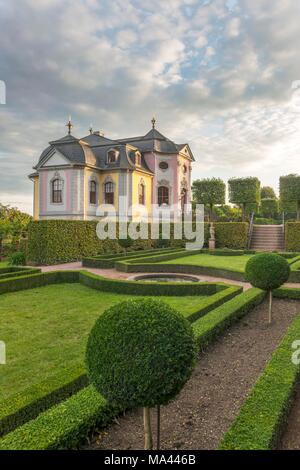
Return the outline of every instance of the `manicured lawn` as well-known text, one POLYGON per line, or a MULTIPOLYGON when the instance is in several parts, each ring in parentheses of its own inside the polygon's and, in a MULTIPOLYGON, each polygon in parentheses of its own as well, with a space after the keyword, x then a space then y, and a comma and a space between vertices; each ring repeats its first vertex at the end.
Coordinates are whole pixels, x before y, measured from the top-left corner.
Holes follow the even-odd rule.
POLYGON ((8 266, 8 262, 6 261, 0 261, 0 268, 3 268, 8 266))
POLYGON ((212 267, 222 269, 226 269, 239 272, 244 272, 245 266, 247 262, 251 257, 253 255, 229 256, 218 256, 206 254, 198 254, 194 255, 188 256, 167 261, 163 261, 159 264, 175 264, 194 265, 208 267, 212 267))
MULTIPOLYGON (((82 373, 84 369, 83 360, 87 336, 97 317, 110 306, 121 301, 132 299, 132 296, 122 295, 97 291, 79 284, 62 284, 43 287, 19 292, 4 294, 0 296, 0 339, 6 342, 7 356, 7 364, 1 366, 0 383, 0 402, 34 384, 45 380, 58 373, 72 369, 77 370, 82 373)), ((188 297, 158 297, 179 310, 185 317, 200 308, 207 297, 196 296, 188 297)))

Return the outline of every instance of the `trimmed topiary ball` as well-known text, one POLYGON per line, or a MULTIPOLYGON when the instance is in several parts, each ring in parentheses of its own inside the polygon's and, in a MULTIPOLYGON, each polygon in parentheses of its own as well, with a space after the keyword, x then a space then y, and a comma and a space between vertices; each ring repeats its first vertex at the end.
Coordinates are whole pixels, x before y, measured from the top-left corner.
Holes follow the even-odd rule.
POLYGON ((250 258, 246 265, 245 272, 247 280, 255 287, 268 291, 278 288, 288 280, 290 273, 290 267, 286 259, 279 255, 274 253, 259 253, 250 258))
POLYGON ((88 341, 86 355, 86 363, 89 378, 97 390, 107 399, 125 408, 141 406, 148 407, 168 403, 178 393, 189 378, 193 369, 197 350, 191 326, 188 321, 172 308, 162 301, 151 299, 142 299, 123 302, 108 309, 99 317, 91 331, 88 341))

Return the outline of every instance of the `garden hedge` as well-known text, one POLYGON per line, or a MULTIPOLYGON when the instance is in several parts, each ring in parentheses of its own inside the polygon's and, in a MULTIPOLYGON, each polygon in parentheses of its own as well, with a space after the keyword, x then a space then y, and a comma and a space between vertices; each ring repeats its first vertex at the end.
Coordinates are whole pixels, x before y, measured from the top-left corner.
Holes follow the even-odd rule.
POLYGON ((65 283, 79 282, 79 271, 52 271, 52 272, 32 274, 33 275, 24 275, 10 279, 4 279, 0 280, 0 294, 17 291, 39 287, 51 284, 60 283, 67 282, 65 283))
POLYGON ((149 263, 137 264, 132 264, 124 262, 116 262, 116 268, 121 271, 136 273, 140 272, 155 273, 159 272, 160 273, 180 273, 184 274, 205 275, 223 278, 225 279, 241 281, 245 282, 244 274, 242 272, 234 271, 228 269, 193 265, 175 264, 153 264, 149 263))
POLYGON ((284 299, 296 300, 300 300, 300 289, 298 288, 293 288, 281 287, 279 288, 274 290, 273 292, 273 296, 277 298, 284 299))
POLYGON ((285 249, 288 251, 292 251, 296 252, 300 250, 300 222, 287 222, 285 225, 285 249))
POLYGON ((37 417, 42 412, 48 409, 52 406, 64 400, 89 384, 83 366, 75 366, 71 369, 65 370, 51 377, 47 377, 47 381, 42 381, 3 401, 1 401, 0 416, 0 436, 8 433, 28 421, 37 417))
MULTIPOLYGON (((27 256, 30 262, 36 264, 47 265, 80 260, 84 257, 92 256, 107 252, 118 252, 123 251, 119 245, 117 240, 100 240, 97 236, 96 231, 97 221, 45 220, 41 221, 34 221, 29 224, 28 233, 28 247, 27 256)), ((150 239, 148 240, 137 240, 135 243, 135 249, 151 248, 152 244, 150 239)))
POLYGON ((150 295, 161 296, 179 296, 202 295, 210 295, 227 288, 226 284, 205 282, 201 283, 194 282, 186 283, 171 282, 165 283, 155 283, 139 281, 129 281, 104 278, 89 272, 81 271, 79 275, 79 282, 91 288, 107 292, 112 292, 122 294, 152 296, 150 295))
MULTIPOLYGON (((57 220, 43 220, 30 222, 28 230, 28 242, 27 257, 32 264, 44 265, 55 264, 79 260, 83 258, 95 256, 107 252, 118 252, 123 251, 119 245, 117 240, 99 240, 96 233, 97 221, 79 221, 57 220)), ((215 224, 216 242, 218 247, 224 247, 238 249, 244 249, 247 245, 248 224, 237 222, 222 223, 216 222, 215 224)), ((149 240, 136 240, 134 244, 134 249, 149 249, 157 245, 156 240, 147 239, 149 240)), ((171 227, 171 234, 170 247, 176 248, 181 246, 185 240, 173 240, 174 224, 171 227)), ((205 245, 207 245, 209 236, 209 224, 204 223, 204 235, 205 245)))
POLYGON ((221 443, 220 448, 224 450, 268 450, 274 448, 280 436, 280 432, 288 414, 293 396, 300 374, 300 365, 293 364, 291 357, 293 351, 291 347, 293 341, 299 340, 300 334, 300 314, 294 320, 280 344, 273 354, 271 359, 241 409, 238 416, 229 430, 225 435, 221 443))
MULTIPOLYGON (((36 419, 32 420, 0 439, 0 450, 39 450, 69 448, 73 448, 85 439, 89 433, 108 424, 121 410, 113 409, 95 390, 92 386, 88 386, 65 401, 40 414, 36 419)), ((193 325, 193 329, 200 348, 202 349, 209 344, 231 324, 246 314, 264 299, 265 295, 262 291, 253 288, 243 293, 196 321, 193 325)))
POLYGON ((139 281, 131 281, 105 278, 89 272, 83 271, 54 271, 41 273, 4 280, 0 280, 0 294, 34 288, 57 283, 74 283, 79 282, 88 287, 106 292, 111 292, 123 294, 142 295, 149 296, 153 295, 160 296, 211 295, 228 288, 228 285, 220 283, 199 282, 181 283, 176 282, 162 283, 154 283, 139 281))
POLYGON ((107 402, 92 386, 88 386, 65 401, 40 414, 36 419, 31 420, 5 436, 0 441, 0 450, 10 449, 11 450, 46 450, 66 448, 74 448, 78 443, 83 441, 89 433, 99 427, 103 427, 109 423, 113 417, 117 416, 121 410, 109 406, 107 402))
POLYGON ((0 268, 0 280, 3 280, 16 277, 19 277, 23 275, 28 275, 35 274, 40 272, 42 271, 38 268, 32 268, 12 267, 9 267, 5 268, 0 268))
POLYGON ((220 334, 232 324, 244 316, 256 306, 262 302, 266 295, 264 291, 256 288, 252 288, 237 296, 213 310, 193 323, 194 332, 200 348, 203 349, 211 343, 215 337, 220 334))
POLYGON ((215 222, 215 227, 216 247, 222 247, 231 248, 236 250, 240 249, 242 250, 247 248, 248 240, 248 234, 249 226, 247 222, 215 222))
POLYGON ((112 253, 93 257, 83 258, 82 263, 82 267, 92 267, 100 269, 110 269, 114 268, 117 261, 125 261, 130 260, 136 258, 142 258, 155 255, 177 252, 179 251, 184 252, 184 248, 180 250, 176 249, 164 248, 166 249, 156 249, 128 252, 125 256, 125 253, 121 253, 115 254, 112 253))

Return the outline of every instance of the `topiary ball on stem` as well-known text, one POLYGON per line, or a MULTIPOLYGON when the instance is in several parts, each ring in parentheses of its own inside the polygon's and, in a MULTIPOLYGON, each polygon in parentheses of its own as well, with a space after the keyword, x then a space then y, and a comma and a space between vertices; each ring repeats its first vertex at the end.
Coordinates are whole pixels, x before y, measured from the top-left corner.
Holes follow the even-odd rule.
POLYGON ((144 407, 145 448, 152 448, 152 439, 149 408, 158 405, 166 404, 175 397, 189 378, 194 367, 197 348, 190 323, 182 316, 172 308, 162 301, 151 299, 142 299, 123 302, 108 309, 97 320, 89 335, 86 353, 86 362, 88 375, 92 384, 109 401, 125 409, 139 406, 144 407))
POLYGON ((290 273, 290 266, 285 258, 275 253, 259 253, 250 258, 246 264, 245 273, 246 280, 250 282, 253 286, 269 292, 269 323, 271 323, 272 317, 272 290, 278 288, 288 280, 290 273))

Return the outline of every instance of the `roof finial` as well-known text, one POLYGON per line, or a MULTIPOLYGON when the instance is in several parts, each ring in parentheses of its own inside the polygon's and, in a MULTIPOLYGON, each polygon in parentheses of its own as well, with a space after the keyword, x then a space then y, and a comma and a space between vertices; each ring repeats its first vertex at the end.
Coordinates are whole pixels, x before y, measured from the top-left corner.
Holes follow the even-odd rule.
POLYGON ((154 128, 155 130, 155 125, 156 121, 155 117, 153 116, 152 120, 151 121, 153 130, 154 128))
POLYGON ((92 133, 93 135, 93 126, 91 122, 89 130, 91 136, 92 133))
POLYGON ((69 115, 69 120, 67 124, 66 123, 66 127, 68 127, 68 132, 69 136, 71 134, 71 130, 73 126, 72 122, 71 121, 71 115, 69 115))

